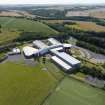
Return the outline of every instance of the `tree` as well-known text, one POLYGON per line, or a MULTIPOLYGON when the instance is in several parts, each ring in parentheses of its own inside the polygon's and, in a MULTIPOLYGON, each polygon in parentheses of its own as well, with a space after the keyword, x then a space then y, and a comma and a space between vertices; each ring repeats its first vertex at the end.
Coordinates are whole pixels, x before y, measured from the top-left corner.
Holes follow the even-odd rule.
POLYGON ((46 61, 46 56, 43 56, 43 62, 45 65, 46 61))
POLYGON ((105 67, 105 62, 103 65, 104 69, 105 67))
POLYGON ((2 27, 0 23, 0 34, 2 32, 1 29, 2 27))
POLYGON ((2 27, 0 23, 0 25, 0 30, 2 27))

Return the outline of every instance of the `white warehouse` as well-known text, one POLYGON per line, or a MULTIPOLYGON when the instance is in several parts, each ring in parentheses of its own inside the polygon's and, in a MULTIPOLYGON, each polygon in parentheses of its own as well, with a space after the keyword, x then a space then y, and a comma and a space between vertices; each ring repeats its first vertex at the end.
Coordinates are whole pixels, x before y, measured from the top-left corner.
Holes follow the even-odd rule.
POLYGON ((76 59, 68 54, 64 52, 53 51, 54 56, 55 55, 64 61, 68 64, 73 67, 79 67, 80 65, 80 61, 76 59))
POLYGON ((62 60, 56 56, 51 57, 52 60, 61 67, 66 71, 68 71, 72 69, 72 67, 68 64, 66 63, 62 60))
POLYGON ((25 57, 29 58, 32 57, 39 52, 39 50, 35 48, 28 46, 27 46, 23 48, 23 52, 25 56, 25 57))
POLYGON ((71 48, 73 46, 71 44, 63 43, 63 44, 55 39, 53 38, 49 38, 48 41, 53 45, 63 45, 64 48, 71 48))

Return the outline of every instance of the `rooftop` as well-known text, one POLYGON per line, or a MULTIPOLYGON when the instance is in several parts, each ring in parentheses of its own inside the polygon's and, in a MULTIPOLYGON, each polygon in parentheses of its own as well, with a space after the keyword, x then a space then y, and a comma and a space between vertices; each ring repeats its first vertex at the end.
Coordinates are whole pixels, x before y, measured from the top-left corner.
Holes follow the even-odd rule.
POLYGON ((51 44, 55 45, 62 44, 60 42, 53 38, 49 38, 48 40, 51 44))
POLYGON ((49 46, 47 45, 41 41, 39 40, 35 40, 33 43, 34 45, 41 49, 46 48, 49 46))
POLYGON ((53 56, 51 59, 54 61, 66 70, 70 70, 72 67, 66 63, 56 56, 53 56))
POLYGON ((14 53, 20 53, 21 52, 19 48, 13 48, 12 51, 14 53))
POLYGON ((65 43, 62 45, 66 48, 71 48, 73 46, 70 44, 65 43))
POLYGON ((24 51, 25 56, 29 56, 27 57, 31 56, 39 51, 38 49, 31 47, 27 46, 23 48, 23 53, 24 51))
POLYGON ((55 51, 54 53, 59 57, 67 62, 71 65, 73 66, 80 63, 80 61, 73 57, 64 52, 59 52, 55 51))

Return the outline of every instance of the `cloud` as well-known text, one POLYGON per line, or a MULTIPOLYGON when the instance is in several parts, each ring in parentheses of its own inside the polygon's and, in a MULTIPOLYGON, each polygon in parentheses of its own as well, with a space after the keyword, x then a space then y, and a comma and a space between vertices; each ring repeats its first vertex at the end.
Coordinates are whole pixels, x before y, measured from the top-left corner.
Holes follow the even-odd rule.
POLYGON ((98 3, 105 3, 105 0, 0 0, 0 4, 84 4, 89 3, 87 4, 92 4, 95 3, 93 4, 98 3))

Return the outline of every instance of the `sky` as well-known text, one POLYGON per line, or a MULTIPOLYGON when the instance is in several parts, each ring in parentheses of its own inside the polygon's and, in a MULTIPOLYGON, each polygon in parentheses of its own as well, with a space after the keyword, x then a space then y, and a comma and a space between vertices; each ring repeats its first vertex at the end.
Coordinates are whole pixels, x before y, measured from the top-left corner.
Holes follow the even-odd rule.
POLYGON ((0 0, 0 4, 99 4, 97 3, 102 4, 104 3, 105 5, 105 0, 0 0))

